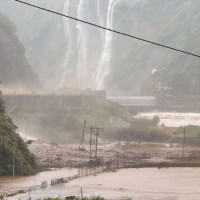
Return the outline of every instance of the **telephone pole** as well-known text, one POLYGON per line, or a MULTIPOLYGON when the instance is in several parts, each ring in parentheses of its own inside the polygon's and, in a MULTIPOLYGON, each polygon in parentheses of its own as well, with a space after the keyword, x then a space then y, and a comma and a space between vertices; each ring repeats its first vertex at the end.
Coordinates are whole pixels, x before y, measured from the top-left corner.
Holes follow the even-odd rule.
POLYGON ((84 125, 82 137, 79 147, 79 149, 82 149, 83 150, 84 136, 85 138, 84 134, 85 135, 86 121, 85 119, 84 124, 84 125))
POLYGON ((97 155, 98 151, 97 153, 98 149, 98 140, 100 133, 99 132, 100 128, 97 127, 96 130, 96 135, 95 133, 96 137, 96 141, 95 154, 96 159, 97 157, 97 155))
POLYGON ((92 156, 92 139, 93 131, 93 127, 91 125, 90 130, 91 131, 90 138, 90 160, 92 156))
POLYGON ((15 173, 15 138, 14 136, 13 149, 13 179, 14 181, 15 173))
MULTIPOLYGON (((2 91, 0 89, 0 95, 2 95, 2 91)), ((0 84, 2 84, 2 81, 0 79, 0 84)))
POLYGON ((185 127, 184 125, 184 130, 183 143, 183 160, 185 156, 185 127))

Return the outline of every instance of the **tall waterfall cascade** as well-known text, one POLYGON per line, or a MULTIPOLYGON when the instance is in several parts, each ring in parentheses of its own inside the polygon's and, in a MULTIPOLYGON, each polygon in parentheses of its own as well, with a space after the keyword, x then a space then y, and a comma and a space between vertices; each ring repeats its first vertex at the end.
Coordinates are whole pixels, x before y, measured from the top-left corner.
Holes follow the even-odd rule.
MULTIPOLYGON (((196 91, 199 86, 199 68, 200 60, 182 54, 171 50, 149 44, 86 24, 67 18, 22 5, 12 0, 0 0, 0 12, 5 13, 8 17, 16 26, 18 35, 25 47, 27 58, 32 68, 38 75, 40 80, 46 89, 73 88, 101 90, 104 89, 110 94, 117 95, 137 95, 143 93, 147 96, 149 91, 154 89, 154 81, 153 77, 160 80, 161 86, 175 88, 175 92, 183 95, 196 91), (185 84, 179 84, 180 81, 185 84)), ((52 10, 72 17, 148 40, 200 55, 199 45, 200 41, 199 35, 200 29, 200 1, 198 0, 150 0, 56 0, 26 0, 26 2, 52 10)))
MULTIPOLYGON (((112 52, 111 48, 112 44, 112 33, 109 31, 102 30, 83 23, 63 18, 65 36, 68 43, 65 60, 62 66, 60 66, 59 71, 62 75, 60 86, 65 85, 67 81, 74 85, 74 84, 81 89, 85 88, 89 88, 98 90, 104 88, 104 81, 105 77, 109 74, 110 60, 112 52), (69 79, 73 78, 73 80, 69 79)), ((73 4, 71 0, 66 0, 64 5, 63 14, 66 15, 75 17, 79 19, 94 23, 112 29, 113 27, 113 15, 115 7, 120 0, 96 0, 92 1, 84 0, 73 0, 73 4)))

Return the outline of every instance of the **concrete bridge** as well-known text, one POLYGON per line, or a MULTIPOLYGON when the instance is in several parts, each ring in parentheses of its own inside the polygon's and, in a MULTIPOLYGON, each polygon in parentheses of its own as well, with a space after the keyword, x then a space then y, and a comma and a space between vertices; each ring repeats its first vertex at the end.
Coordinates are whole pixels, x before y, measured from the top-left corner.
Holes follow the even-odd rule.
MULTIPOLYGON (((43 94, 10 94, 8 95, 4 94, 3 93, 2 98, 5 102, 6 107, 8 110, 19 107, 32 107, 30 108, 39 107, 45 107, 49 106, 61 108, 65 109, 74 109, 84 107, 85 104, 89 105, 91 101, 95 101, 100 98, 102 98, 100 96, 90 95, 82 95, 84 94, 76 95, 65 95, 43 94)), ((148 111, 161 108, 163 105, 162 101, 160 98, 153 96, 121 96, 117 97, 108 97, 107 100, 116 103, 121 106, 138 111, 148 111)))
POLYGON ((49 106, 63 108, 79 108, 83 106, 85 101, 88 100, 89 97, 81 95, 59 95, 47 94, 43 95, 39 94, 20 94, 22 95, 17 94, 9 95, 4 94, 3 93, 2 98, 4 101, 7 109, 12 109, 18 107, 32 107, 32 108, 36 107, 40 107, 49 106))

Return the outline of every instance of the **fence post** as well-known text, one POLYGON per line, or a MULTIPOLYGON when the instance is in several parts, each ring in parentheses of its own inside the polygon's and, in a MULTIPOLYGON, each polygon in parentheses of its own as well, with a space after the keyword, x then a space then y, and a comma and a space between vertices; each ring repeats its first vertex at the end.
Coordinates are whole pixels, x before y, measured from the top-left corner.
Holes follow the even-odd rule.
POLYGON ((78 177, 80 177, 80 165, 78 168, 78 177))

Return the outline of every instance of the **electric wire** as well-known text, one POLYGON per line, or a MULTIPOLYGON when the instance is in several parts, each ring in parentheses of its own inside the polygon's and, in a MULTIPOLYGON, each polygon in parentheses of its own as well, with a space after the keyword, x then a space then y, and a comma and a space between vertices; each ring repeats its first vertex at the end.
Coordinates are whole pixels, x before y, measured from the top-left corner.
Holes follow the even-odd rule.
POLYGON ((186 51, 175 48, 165 45, 158 43, 145 39, 132 35, 125 33, 112 29, 101 26, 96 24, 79 19, 71 16, 65 15, 61 13, 38 6, 32 4, 19 0, 13 0, 15 1, 22 4, 36 8, 44 11, 58 15, 64 17, 87 24, 101 29, 115 33, 121 35, 131 38, 147 43, 158 46, 169 49, 175 51, 192 56, 200 58, 200 55, 199 55, 186 51))

